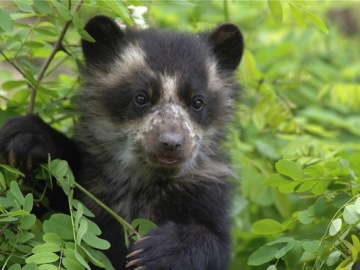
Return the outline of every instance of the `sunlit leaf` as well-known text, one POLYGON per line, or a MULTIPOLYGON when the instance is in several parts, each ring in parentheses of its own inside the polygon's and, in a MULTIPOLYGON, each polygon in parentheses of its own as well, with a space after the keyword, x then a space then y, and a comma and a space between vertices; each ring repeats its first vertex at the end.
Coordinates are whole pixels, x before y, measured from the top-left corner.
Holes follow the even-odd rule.
POLYGON ((51 14, 52 12, 52 10, 47 1, 41 0, 33 0, 33 4, 35 8, 39 13, 46 14, 51 14))
POLYGON ((303 12, 312 23, 320 30, 324 33, 327 34, 329 34, 329 31, 326 26, 324 22, 316 15, 308 11, 306 11, 304 10, 303 12))
POLYGON ((360 219, 360 215, 357 213, 354 205, 346 205, 343 214, 343 218, 346 223, 350 225, 354 224, 359 223, 360 219))
POLYGON ((13 27, 13 22, 11 17, 10 16, 4 9, 0 8, 0 29, 1 27, 4 31, 8 31, 8 32, 12 31, 13 27))
POLYGON ((283 14, 282 5, 280 0, 268 0, 268 4, 271 12, 272 17, 275 22, 279 24, 282 22, 283 18, 283 14))
POLYGON ((107 6, 129 25, 133 25, 133 22, 131 18, 127 9, 121 1, 112 1, 100 0, 96 0, 99 2, 107 6))
POLYGON ((265 247, 261 247, 251 254, 248 260, 248 265, 252 265, 256 266, 257 265, 261 265, 265 263, 269 262, 274 259, 275 259, 275 255, 278 251, 277 248, 276 248, 272 246, 263 246, 265 247))
POLYGON ((70 216, 63 214, 53 214, 48 220, 44 221, 43 226, 44 232, 47 233, 54 233, 58 235, 64 240, 73 240, 73 236, 72 225, 70 216))
POLYGON ((304 177, 303 171, 299 165, 292 161, 283 159, 275 163, 275 167, 278 172, 295 180, 301 179, 305 178, 304 177))
POLYGON ((305 28, 306 24, 306 21, 302 11, 300 8, 290 2, 289 1, 289 6, 292 13, 297 23, 301 28, 305 28))
POLYGON ((336 219, 331 222, 331 223, 329 231, 330 236, 334 236, 335 235, 340 231, 342 224, 342 220, 339 218, 336 219))
POLYGON ((24 205, 25 199, 17 183, 18 182, 12 181, 10 184, 10 190, 11 192, 21 205, 24 205))
POLYGON ((257 221, 252 225, 251 232, 253 233, 261 235, 271 235, 276 234, 281 232, 281 225, 278 221, 271 219, 265 219, 257 221))
POLYGON ((56 254, 51 252, 40 252, 32 255, 25 260, 27 264, 33 262, 37 264, 42 264, 56 262, 59 258, 60 257, 56 254))
POLYGON ((35 255, 35 253, 50 252, 59 252, 61 250, 61 246, 58 245, 53 243, 43 243, 43 244, 35 246, 32 251, 35 255))
POLYGON ((341 252, 337 250, 329 254, 328 258, 326 260, 326 265, 331 266, 333 266, 339 259, 341 255, 341 252))

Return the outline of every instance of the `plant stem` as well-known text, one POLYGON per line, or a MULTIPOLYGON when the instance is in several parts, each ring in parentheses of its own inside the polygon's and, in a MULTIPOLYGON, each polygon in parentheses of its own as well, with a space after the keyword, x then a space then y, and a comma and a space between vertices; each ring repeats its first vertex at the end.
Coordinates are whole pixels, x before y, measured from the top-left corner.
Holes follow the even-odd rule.
POLYGON ((10 60, 3 51, 4 50, 0 49, 0 53, 6 61, 7 62, 17 71, 25 78, 26 78, 26 74, 20 69, 14 61, 15 60, 10 60))
POLYGON ((229 13, 228 2, 227 0, 223 0, 224 16, 224 18, 226 22, 229 21, 229 13))
POLYGON ((111 209, 93 195, 80 185, 79 184, 75 182, 75 187, 79 189, 81 191, 91 199, 97 204, 107 211, 110 215, 114 218, 122 225, 130 231, 140 239, 141 237, 137 231, 124 219, 118 215, 111 209))

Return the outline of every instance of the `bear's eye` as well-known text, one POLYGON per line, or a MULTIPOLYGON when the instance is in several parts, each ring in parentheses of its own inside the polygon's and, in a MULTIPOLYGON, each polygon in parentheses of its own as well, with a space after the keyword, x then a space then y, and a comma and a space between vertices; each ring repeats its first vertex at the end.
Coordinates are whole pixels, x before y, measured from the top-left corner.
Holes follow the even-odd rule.
POLYGON ((203 108, 204 104, 204 102, 202 98, 198 96, 194 98, 192 102, 192 107, 195 111, 199 111, 203 108))
POLYGON ((139 95, 136 95, 134 99, 137 106, 142 107, 146 106, 148 103, 148 99, 146 95, 142 94, 137 94, 139 95))

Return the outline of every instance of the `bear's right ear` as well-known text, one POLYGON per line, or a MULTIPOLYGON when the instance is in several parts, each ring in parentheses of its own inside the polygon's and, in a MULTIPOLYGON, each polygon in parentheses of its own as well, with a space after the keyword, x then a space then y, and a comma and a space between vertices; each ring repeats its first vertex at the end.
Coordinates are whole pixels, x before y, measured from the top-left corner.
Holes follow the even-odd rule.
POLYGON ((219 66, 224 69, 232 70, 232 71, 236 69, 240 62, 243 54, 244 48, 244 40, 241 32, 237 26, 233 24, 229 23, 224 24, 220 25, 211 32, 209 37, 213 48, 213 52, 217 58, 219 66))
POLYGON ((124 37, 124 33, 116 23, 116 22, 108 17, 104 16, 95 16, 87 22, 84 28, 95 41, 96 42, 90 42, 82 39, 81 43, 83 52, 87 65, 93 65, 110 62, 114 60, 116 56, 119 52, 121 42, 124 37))

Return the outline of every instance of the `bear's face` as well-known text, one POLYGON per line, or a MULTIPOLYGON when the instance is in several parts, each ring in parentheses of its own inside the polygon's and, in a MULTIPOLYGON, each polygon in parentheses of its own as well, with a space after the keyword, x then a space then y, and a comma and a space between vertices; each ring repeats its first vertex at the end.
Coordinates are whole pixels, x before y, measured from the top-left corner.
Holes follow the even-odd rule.
POLYGON ((202 148, 211 154, 213 144, 218 142, 217 136, 221 132, 233 105, 235 85, 232 80, 232 73, 238 64, 242 55, 242 37, 238 29, 232 25, 222 25, 209 35, 198 36, 151 30, 136 32, 129 31, 124 33, 107 17, 96 17, 87 24, 87 30, 97 42, 91 43, 86 41, 82 44, 87 66, 84 77, 87 84, 80 99, 80 109, 82 120, 79 130, 80 138, 94 154, 117 160, 123 168, 130 167, 146 174, 175 175, 183 174, 195 167, 202 148), (93 149, 91 145, 97 145, 93 149))

